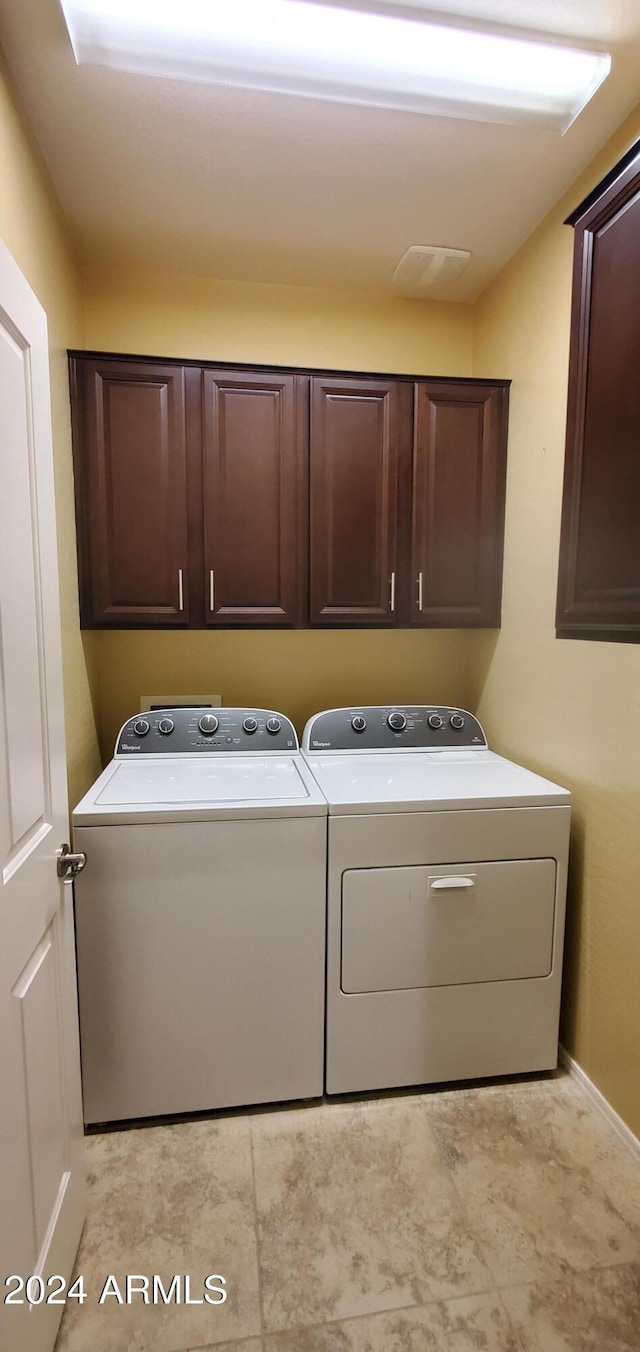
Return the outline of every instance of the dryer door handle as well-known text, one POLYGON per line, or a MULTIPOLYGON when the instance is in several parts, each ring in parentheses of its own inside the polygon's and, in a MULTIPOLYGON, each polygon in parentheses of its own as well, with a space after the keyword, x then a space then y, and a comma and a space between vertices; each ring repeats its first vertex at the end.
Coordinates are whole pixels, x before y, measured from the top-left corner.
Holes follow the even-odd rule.
POLYGON ((478 875, 447 875, 428 880, 430 890, 454 890, 472 888, 475 884, 478 875))

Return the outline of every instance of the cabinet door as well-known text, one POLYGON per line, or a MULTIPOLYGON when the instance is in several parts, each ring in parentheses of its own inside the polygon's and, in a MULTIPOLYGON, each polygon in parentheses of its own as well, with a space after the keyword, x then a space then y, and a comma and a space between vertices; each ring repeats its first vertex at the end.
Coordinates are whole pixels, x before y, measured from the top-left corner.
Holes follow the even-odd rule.
POLYGON ((307 520, 299 506, 305 471, 306 419, 305 378, 279 374, 205 370, 204 375, 204 554, 207 622, 226 626, 236 624, 294 625, 300 612, 301 566, 307 520))
POLYGON ((568 219, 575 227, 574 262, 565 467, 556 625, 558 637, 640 643, 640 457, 639 453, 640 401, 638 358, 640 350, 640 307, 638 303, 638 278, 640 274, 640 142, 636 144, 568 219))
POLYGON ((310 531, 311 581, 311 623, 363 625, 396 623, 396 537, 398 452, 397 383, 364 379, 334 379, 318 377, 312 380, 310 473, 311 479, 310 531))
POLYGON ((411 604, 412 623, 436 626, 496 626, 500 624, 506 444, 507 389, 486 384, 447 385, 421 381, 416 387, 414 443, 411 604))
POLYGON ((72 366, 72 391, 77 383, 74 416, 74 449, 81 599, 82 626, 182 625, 188 622, 187 549, 187 487, 185 435, 185 376, 182 367, 152 363, 78 359, 72 366))

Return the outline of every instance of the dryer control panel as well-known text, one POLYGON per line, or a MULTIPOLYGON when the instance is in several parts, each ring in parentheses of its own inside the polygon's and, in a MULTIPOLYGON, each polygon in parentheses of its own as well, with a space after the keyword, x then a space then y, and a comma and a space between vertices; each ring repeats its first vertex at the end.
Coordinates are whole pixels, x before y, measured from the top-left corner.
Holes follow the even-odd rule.
POLYGON ((248 752, 262 756, 271 752, 297 752, 299 748, 295 729, 287 717, 277 711, 249 708, 196 708, 178 707, 139 714, 127 720, 117 737, 115 756, 202 754, 221 752, 248 752))
POLYGON ((386 705, 382 706, 355 706, 351 708, 325 711, 316 715, 307 723, 303 737, 303 750, 315 753, 320 751, 341 752, 349 751, 428 750, 487 747, 487 742, 482 727, 475 717, 465 710, 449 706, 386 705))

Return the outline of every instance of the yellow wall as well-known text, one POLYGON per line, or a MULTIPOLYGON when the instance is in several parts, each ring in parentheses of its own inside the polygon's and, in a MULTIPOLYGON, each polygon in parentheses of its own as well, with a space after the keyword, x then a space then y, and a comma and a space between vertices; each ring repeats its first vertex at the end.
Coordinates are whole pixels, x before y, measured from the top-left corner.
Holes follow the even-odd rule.
POLYGON ((640 134, 640 112, 638 108, 575 186, 489 288, 477 306, 474 371, 477 376, 499 373, 512 378, 508 459, 503 626, 498 636, 477 634, 471 639, 470 668, 473 696, 493 746, 572 788, 575 814, 562 1041, 635 1133, 640 1127, 640 646, 555 639, 554 622, 565 435, 573 234, 561 221, 640 134))
MULTIPOLYGON (((417 303, 365 293, 230 283, 187 277, 105 271, 86 275, 86 346, 91 349, 218 360, 464 376, 471 373, 473 329, 470 306, 417 303)), ((456 632, 295 631, 278 633, 218 631, 214 633, 96 633, 100 688, 100 731, 103 756, 109 755, 119 726, 138 707, 140 693, 206 691, 221 694, 225 704, 253 703, 283 709, 300 729, 310 713, 320 708, 362 701, 438 700, 465 703, 467 635, 456 632)))
POLYGON ((0 52, 0 234, 47 312, 49 333, 56 506, 60 568, 60 588, 70 802, 74 802, 95 776, 99 760, 88 674, 92 661, 92 635, 84 644, 79 632, 74 513, 66 347, 84 343, 81 278, 71 251, 62 214, 38 152, 19 113, 0 52))
POLYGON ((353 704, 420 701, 464 704, 467 695, 466 676, 467 635, 457 631, 415 633, 405 630, 392 634, 380 630, 354 631, 295 631, 268 633, 245 632, 118 632, 98 634, 102 651, 100 682, 101 739, 105 756, 111 755, 120 724, 138 708, 140 694, 195 693, 221 694, 224 703, 280 709, 290 717, 301 734, 306 718, 319 709, 353 704))
POLYGON ((447 375, 471 375, 473 334, 471 306, 415 302, 374 293, 239 283, 165 274, 120 272, 106 269, 85 274, 86 346, 91 349, 213 360, 447 375))

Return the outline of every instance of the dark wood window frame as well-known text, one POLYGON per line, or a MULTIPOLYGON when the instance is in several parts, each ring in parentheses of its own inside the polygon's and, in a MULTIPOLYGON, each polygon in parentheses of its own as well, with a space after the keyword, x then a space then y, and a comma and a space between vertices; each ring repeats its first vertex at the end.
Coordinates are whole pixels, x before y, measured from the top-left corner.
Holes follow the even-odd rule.
POLYGON ((640 361, 640 308, 633 302, 637 292, 637 267, 640 262, 640 144, 639 140, 565 220, 575 231, 566 445, 556 622, 557 637, 640 643, 640 398, 635 368, 640 361), (636 263, 630 276, 629 257, 636 263))

